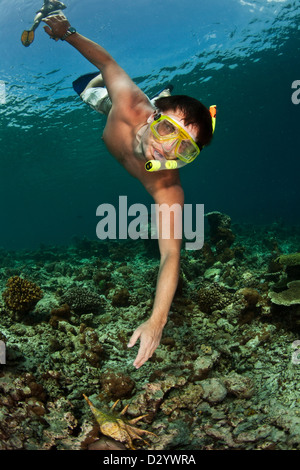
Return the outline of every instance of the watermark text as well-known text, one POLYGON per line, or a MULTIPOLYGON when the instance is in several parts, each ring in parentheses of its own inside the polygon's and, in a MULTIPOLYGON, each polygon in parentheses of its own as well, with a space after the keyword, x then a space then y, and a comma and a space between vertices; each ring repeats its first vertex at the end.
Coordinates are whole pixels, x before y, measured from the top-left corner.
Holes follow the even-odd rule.
POLYGON ((2 364, 6 364, 6 348, 5 344, 1 339, 0 342, 0 365, 2 364))
POLYGON ((296 90, 292 93, 291 97, 292 103, 296 105, 300 104, 300 80, 296 80, 294 81, 293 82, 291 88, 296 90))
POLYGON ((133 240, 142 239, 179 239, 186 238, 185 249, 190 250, 198 250, 202 248, 204 243, 204 204, 198 204, 194 205, 185 203, 183 209, 180 204, 175 203, 171 205, 165 204, 151 204, 151 212, 149 217, 148 208, 144 204, 136 203, 128 206, 127 196, 119 196, 119 207, 115 208, 112 204, 106 203, 101 204, 97 207, 96 216, 101 218, 96 227, 96 233, 98 238, 102 240, 109 239, 118 239, 123 240, 129 238, 133 240))
POLYGON ((0 80, 0 105, 5 104, 6 104, 6 93, 5 82, 2 80, 0 80))
POLYGON ((293 364, 300 364, 300 340, 295 340, 292 344, 292 348, 294 349, 291 360, 293 364))

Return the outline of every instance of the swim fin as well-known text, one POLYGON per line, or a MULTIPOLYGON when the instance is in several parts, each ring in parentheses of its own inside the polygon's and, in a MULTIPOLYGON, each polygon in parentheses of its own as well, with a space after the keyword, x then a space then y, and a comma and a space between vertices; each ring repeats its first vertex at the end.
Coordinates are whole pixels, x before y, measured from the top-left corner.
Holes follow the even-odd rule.
POLYGON ((24 46, 27 47, 33 42, 34 38, 34 32, 33 30, 29 30, 31 31, 24 30, 21 36, 21 41, 24 46))
POLYGON ((75 91, 78 95, 80 95, 86 87, 91 80, 100 74, 100 73, 99 69, 97 72, 91 73, 86 74, 81 76, 75 80, 72 84, 75 91))

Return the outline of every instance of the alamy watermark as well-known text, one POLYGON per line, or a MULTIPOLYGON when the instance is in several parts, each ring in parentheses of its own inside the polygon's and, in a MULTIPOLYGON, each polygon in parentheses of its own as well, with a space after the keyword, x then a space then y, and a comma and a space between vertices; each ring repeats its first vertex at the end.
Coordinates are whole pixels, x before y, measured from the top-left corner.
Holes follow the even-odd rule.
POLYGON ((6 348, 5 344, 1 339, 0 342, 0 365, 2 364, 6 364, 6 348))
POLYGON ((295 351, 292 353, 292 357, 291 359, 293 364, 300 364, 300 340, 296 340, 292 343, 292 347, 295 351))
POLYGON ((0 105, 2 104, 6 104, 6 93, 5 82, 2 80, 0 80, 0 105))
POLYGON ((143 204, 137 203, 133 204, 128 207, 127 196, 119 196, 119 207, 116 209, 112 204, 106 203, 100 204, 97 208, 96 215, 102 218, 97 224, 96 229, 97 237, 102 240, 109 239, 118 239, 123 240, 129 238, 133 240, 142 239, 158 239, 160 233, 160 238, 165 239, 186 239, 185 245, 185 249, 190 250, 198 250, 202 248, 204 243, 204 205, 202 204, 184 204, 183 211, 180 204, 175 203, 171 205, 165 204, 151 204, 151 213, 149 218, 148 208, 143 204))
POLYGON ((292 89, 295 89, 291 96, 292 103, 296 105, 300 104, 300 80, 294 80, 291 86, 292 89))

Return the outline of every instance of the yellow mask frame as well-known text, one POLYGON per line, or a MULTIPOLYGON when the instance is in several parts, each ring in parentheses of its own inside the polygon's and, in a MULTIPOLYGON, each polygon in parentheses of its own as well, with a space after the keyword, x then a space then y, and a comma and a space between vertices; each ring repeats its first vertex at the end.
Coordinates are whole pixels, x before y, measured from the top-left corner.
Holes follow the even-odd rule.
MULTIPOLYGON (((190 135, 175 121, 167 115, 161 115, 151 123, 150 128, 153 134, 158 140, 162 141, 174 140, 178 139, 175 150, 175 152, 177 147, 177 159, 171 160, 163 159, 166 161, 154 160, 149 160, 145 165, 145 169, 149 172, 161 170, 166 169, 176 169, 186 165, 187 163, 191 163, 200 153, 203 147, 200 149, 190 135), (179 129, 181 138, 176 136, 175 134, 172 138, 170 133, 170 135, 162 136, 155 131, 155 126, 158 120, 163 118, 167 118, 177 129, 179 129), (189 157, 183 157, 178 154, 178 150, 181 143, 183 139, 187 139, 193 144, 196 153, 196 149, 198 149, 197 153, 189 157)), ((216 132, 215 131, 216 123, 216 119, 217 105, 210 105, 209 110, 212 121, 212 133, 216 132)))

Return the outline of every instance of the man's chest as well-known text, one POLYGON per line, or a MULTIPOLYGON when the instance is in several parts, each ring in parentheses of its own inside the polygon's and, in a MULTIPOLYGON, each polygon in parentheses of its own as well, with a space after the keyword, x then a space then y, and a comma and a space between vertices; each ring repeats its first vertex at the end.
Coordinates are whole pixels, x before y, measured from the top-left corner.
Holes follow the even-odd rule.
POLYGON ((134 177, 138 178, 145 163, 136 158, 134 151, 134 137, 130 131, 130 129, 125 129, 121 126, 118 127, 107 124, 104 130, 103 135, 103 140, 110 154, 134 177))

